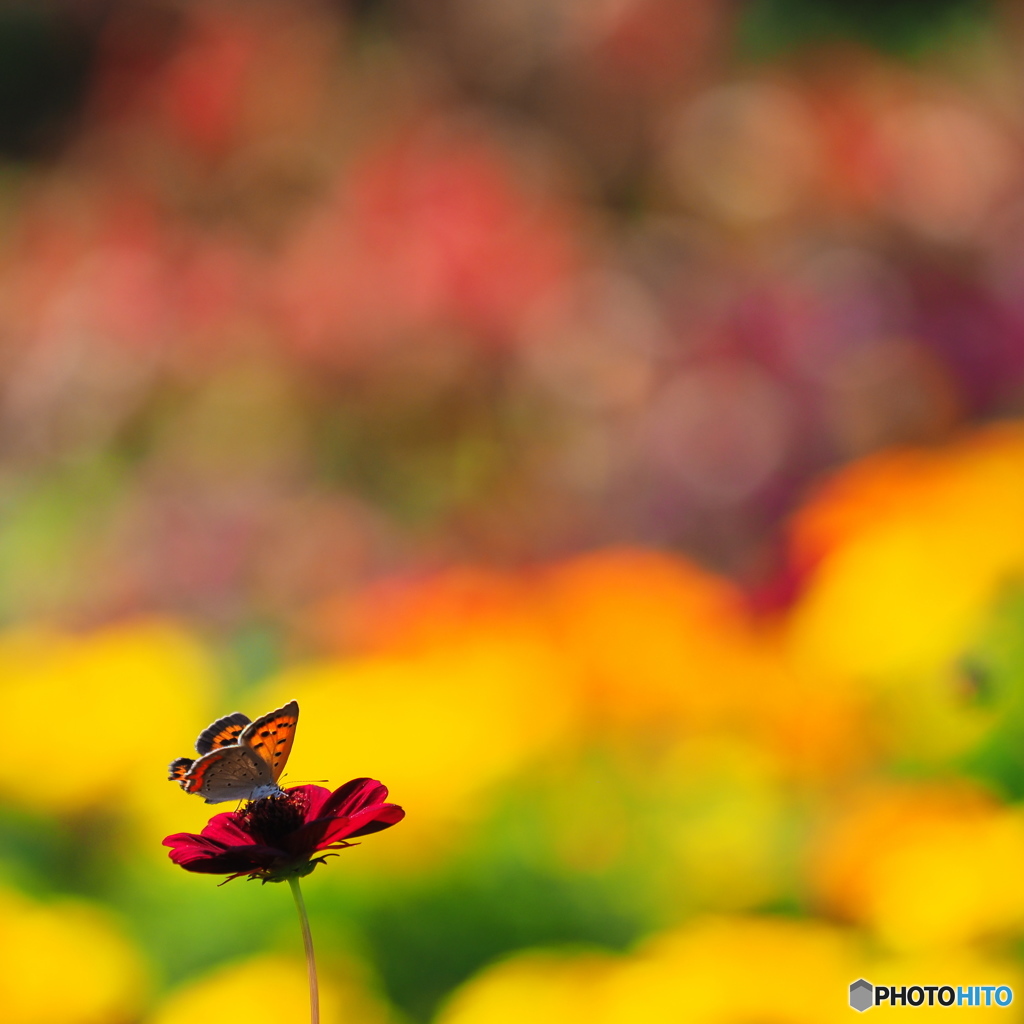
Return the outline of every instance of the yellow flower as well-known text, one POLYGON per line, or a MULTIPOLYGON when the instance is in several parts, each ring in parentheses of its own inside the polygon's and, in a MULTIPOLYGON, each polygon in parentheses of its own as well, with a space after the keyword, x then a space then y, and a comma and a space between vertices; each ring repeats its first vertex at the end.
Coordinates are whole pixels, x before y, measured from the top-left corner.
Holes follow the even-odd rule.
POLYGON ((686 927, 655 937, 621 967, 610 983, 606 1011, 602 1019, 608 1024, 649 1024, 656 1021, 684 1021, 688 1024, 747 1024, 754 1021, 770 1021, 774 1024, 824 1024, 849 1021, 848 984, 861 976, 863 966, 854 939, 840 930, 818 922, 749 917, 724 917, 699 920, 686 927))
POLYGON ((98 1024, 135 1019, 145 984, 143 967, 137 954, 110 919, 95 907, 79 901, 63 900, 40 905, 12 891, 0 889, 0 1016, 5 1024, 98 1024))
POLYGON ((512 633, 507 637, 486 636, 409 655, 379 655, 347 661, 331 661, 288 670, 272 681, 255 703, 271 708, 294 697, 303 709, 296 742, 288 767, 288 778, 297 781, 326 780, 334 784, 359 776, 377 777, 389 787, 392 799, 408 811, 401 835, 373 857, 423 858, 435 843, 445 844, 455 825, 475 820, 481 812, 479 794, 515 773, 544 749, 567 734, 572 709, 564 683, 564 671, 547 647, 529 637, 512 633))
POLYGON ((1019 931, 1024 925, 1024 815, 1018 809, 1003 807, 986 794, 963 784, 947 786, 905 787, 863 793, 823 837, 812 861, 815 886, 825 906, 849 919, 868 925, 892 948, 910 950, 952 947, 994 934, 1019 931))
POLYGON ((796 656, 816 669, 839 675, 894 676, 941 670, 958 656, 975 633, 1001 584, 1024 567, 1024 424, 991 427, 942 450, 899 450, 872 456, 842 471, 794 519, 794 548, 797 561, 810 569, 808 586, 792 618, 791 643, 796 656))
POLYGON ((1014 1024, 1024 1019, 1024 1009, 1020 995, 1024 981, 1020 965, 1010 959, 984 955, 974 949, 959 949, 923 952, 876 958, 863 974, 872 984, 898 987, 916 985, 948 985, 954 989, 985 985, 1010 987, 1014 994, 1013 1002, 1006 1008, 978 1008, 954 1005, 949 1007, 923 1005, 912 1009, 880 1004, 878 1013, 893 1012, 913 1016, 914 1020, 931 1016, 936 1020, 947 1020, 954 1017, 999 1013, 999 1020, 1014 1024))
POLYGON ((18 724, 4 733, 4 757, 0 761, 0 788, 7 798, 36 810, 68 812, 117 802, 143 777, 152 788, 170 787, 166 780, 166 764, 178 751, 183 736, 194 735, 209 720, 212 685, 210 669, 201 649, 187 633, 168 622, 145 621, 79 634, 24 628, 0 634, 0 696, 7 720, 18 724))
POLYGON ((681 929, 656 936, 635 953, 624 957, 574 952, 529 952, 486 969, 458 990, 437 1018, 437 1024, 558 1024, 645 1024, 678 1021, 688 1024, 746 1024, 761 1020, 779 1024, 824 1024, 849 1021, 848 985, 864 972, 854 939, 840 930, 817 922, 735 917, 706 918, 681 929))
POLYGON ((605 989, 609 976, 617 967, 617 961, 612 957, 595 953, 565 953, 529 952, 504 961, 483 971, 459 989, 440 1012, 435 1024, 522 1024, 525 1020, 533 1024, 602 1024, 605 1005, 605 989))
MULTIPOLYGON (((277 955, 262 955, 242 962, 224 966, 197 980, 190 982, 167 997, 152 1015, 146 1018, 146 1024, 188 1024, 215 1019, 236 1012, 247 1017, 271 1021, 275 1024, 309 1024, 309 991, 305 964, 300 960, 277 955)), ((321 963, 320 968, 320 990, 321 1018, 323 1024, 386 1024, 389 1018, 386 1008, 369 993, 351 971, 321 963)))
POLYGON ((648 869, 660 890, 660 904, 663 921, 678 920, 682 913, 698 910, 739 911, 781 896, 785 885, 784 837, 787 823, 779 770, 756 746, 708 736, 682 742, 674 749, 664 775, 658 778, 651 805, 634 827, 654 833, 660 855, 648 869))

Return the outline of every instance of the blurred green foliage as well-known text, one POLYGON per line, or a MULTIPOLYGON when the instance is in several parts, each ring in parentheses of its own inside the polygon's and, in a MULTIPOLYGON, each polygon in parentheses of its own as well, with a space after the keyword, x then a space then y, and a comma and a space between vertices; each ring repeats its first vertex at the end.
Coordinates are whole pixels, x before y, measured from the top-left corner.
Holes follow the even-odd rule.
POLYGON ((740 52, 754 58, 767 59, 789 50, 816 44, 855 41, 873 46, 888 54, 908 56, 918 54, 932 45, 970 32, 987 23, 991 13, 990 0, 749 0, 743 7, 737 35, 740 52))

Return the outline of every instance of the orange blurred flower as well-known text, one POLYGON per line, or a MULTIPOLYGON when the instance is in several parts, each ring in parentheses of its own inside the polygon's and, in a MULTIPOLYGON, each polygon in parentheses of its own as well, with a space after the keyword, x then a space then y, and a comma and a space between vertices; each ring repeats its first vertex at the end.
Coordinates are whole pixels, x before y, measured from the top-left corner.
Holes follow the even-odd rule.
POLYGON ((651 722, 668 715, 685 720, 690 730, 706 726, 730 713, 750 642, 741 592, 733 585, 677 556, 636 549, 623 548, 594 552, 551 567, 543 576, 540 598, 553 641, 581 678, 593 715, 614 721, 651 722))
POLYGON ((993 935, 1017 932, 1024 926, 1024 816, 1018 808, 1004 807, 986 793, 964 783, 876 788, 858 794, 825 831, 811 857, 811 881, 824 907, 845 918, 868 926, 892 948, 902 950, 946 949, 993 935))

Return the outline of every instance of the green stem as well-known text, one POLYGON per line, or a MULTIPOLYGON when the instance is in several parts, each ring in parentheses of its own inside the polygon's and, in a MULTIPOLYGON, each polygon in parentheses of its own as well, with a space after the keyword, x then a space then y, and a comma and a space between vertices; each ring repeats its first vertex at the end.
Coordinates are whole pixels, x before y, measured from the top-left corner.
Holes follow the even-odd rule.
POLYGON ((318 980, 312 938, 307 913, 297 876, 288 879, 299 915, 307 963, 310 993, 311 1024, 319 1024, 320 1019, 319 1008, 318 980))

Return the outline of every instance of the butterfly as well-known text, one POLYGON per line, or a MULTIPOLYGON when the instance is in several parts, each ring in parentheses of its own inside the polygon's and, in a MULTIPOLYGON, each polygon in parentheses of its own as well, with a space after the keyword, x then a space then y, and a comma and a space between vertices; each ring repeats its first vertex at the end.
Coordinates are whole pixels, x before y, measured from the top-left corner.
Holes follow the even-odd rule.
POLYGON ((238 711, 217 720, 201 733, 195 744, 199 757, 195 760, 185 757, 178 758, 169 765, 169 780, 178 781, 185 792, 202 795, 207 803, 258 799, 281 792, 278 781, 290 754, 299 712, 298 703, 292 700, 280 708, 253 721, 238 711))

